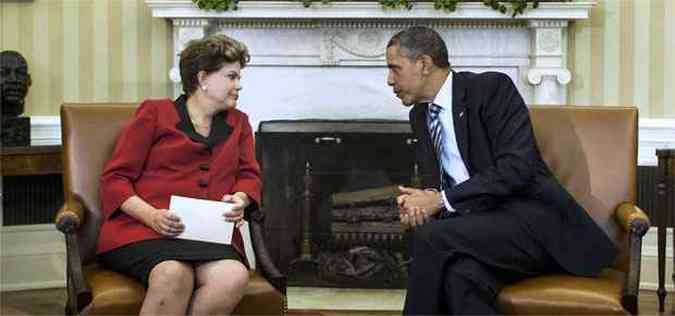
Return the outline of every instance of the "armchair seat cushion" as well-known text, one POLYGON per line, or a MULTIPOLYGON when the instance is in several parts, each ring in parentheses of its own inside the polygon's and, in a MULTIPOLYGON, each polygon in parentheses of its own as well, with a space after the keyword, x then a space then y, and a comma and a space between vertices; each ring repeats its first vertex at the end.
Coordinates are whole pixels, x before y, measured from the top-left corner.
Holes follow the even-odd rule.
POLYGON ((248 285, 244 296, 235 309, 234 314, 237 315, 285 315, 285 296, 277 290, 265 279, 261 275, 254 271, 251 271, 248 285))
MULTIPOLYGON (((86 312, 93 315, 137 315, 140 310, 145 294, 145 287, 139 282, 125 275, 106 269, 98 264, 91 264, 84 267, 84 273, 91 287, 93 299, 86 312)), ((238 315, 281 315, 284 308, 285 297, 255 271, 250 271, 250 279, 244 297, 238 305, 234 313, 238 315)))
POLYGON ((81 314, 102 315, 137 315, 140 310, 145 294, 145 287, 139 282, 125 275, 106 269, 98 264, 91 264, 83 267, 83 272, 89 283, 92 293, 92 301, 90 305, 86 307, 87 311, 81 314))
POLYGON ((544 276, 529 279, 504 287, 498 297, 498 304, 500 311, 515 315, 627 315, 620 301, 625 272, 607 268, 599 276, 594 278, 557 275, 544 276))

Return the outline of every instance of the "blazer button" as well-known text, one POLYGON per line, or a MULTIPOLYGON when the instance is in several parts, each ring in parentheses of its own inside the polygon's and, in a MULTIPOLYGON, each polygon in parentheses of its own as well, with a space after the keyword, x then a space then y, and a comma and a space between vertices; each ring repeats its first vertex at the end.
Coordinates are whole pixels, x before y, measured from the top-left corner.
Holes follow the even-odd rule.
POLYGON ((208 171, 210 169, 208 164, 201 164, 199 167, 200 170, 203 171, 208 171))
POLYGON ((198 185, 203 188, 207 187, 208 185, 208 181, 204 179, 200 179, 198 182, 198 185))

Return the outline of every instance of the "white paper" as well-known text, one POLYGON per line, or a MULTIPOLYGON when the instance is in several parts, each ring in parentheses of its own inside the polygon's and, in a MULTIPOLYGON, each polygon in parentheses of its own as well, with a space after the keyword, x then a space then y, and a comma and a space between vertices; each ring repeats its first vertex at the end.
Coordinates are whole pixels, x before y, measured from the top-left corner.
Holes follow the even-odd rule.
POLYGON ((246 259, 248 261, 248 265, 251 270, 255 270, 256 266, 256 260, 250 233, 249 223, 246 221, 242 221, 238 228, 242 237, 244 248, 246 259))
POLYGON ((223 214, 232 210, 232 203, 217 201, 198 199, 172 195, 170 201, 169 209, 179 217, 186 228, 177 238, 227 244, 231 244, 234 223, 225 221, 223 214))

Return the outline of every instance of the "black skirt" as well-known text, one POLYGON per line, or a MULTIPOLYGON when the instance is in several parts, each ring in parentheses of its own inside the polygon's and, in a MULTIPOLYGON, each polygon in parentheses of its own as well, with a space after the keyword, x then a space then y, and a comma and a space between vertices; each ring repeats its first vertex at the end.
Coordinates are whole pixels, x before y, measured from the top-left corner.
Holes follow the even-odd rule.
POLYGON ((107 268, 130 276, 142 282, 147 286, 150 272, 155 266, 163 261, 170 260, 174 260, 188 262, 198 262, 219 260, 226 259, 241 261, 242 259, 236 251, 229 245, 214 243, 181 239, 166 238, 168 239, 157 239, 140 241, 102 253, 97 256, 98 261, 107 268))

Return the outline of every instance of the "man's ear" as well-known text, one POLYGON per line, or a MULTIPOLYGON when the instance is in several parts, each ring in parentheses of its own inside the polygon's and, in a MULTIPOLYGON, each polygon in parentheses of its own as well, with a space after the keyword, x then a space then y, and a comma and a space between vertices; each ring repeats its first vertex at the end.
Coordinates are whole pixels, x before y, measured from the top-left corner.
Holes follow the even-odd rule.
POLYGON ((422 65, 422 74, 427 75, 431 74, 432 71, 435 66, 431 57, 432 56, 426 55, 420 55, 418 58, 418 63, 419 61, 422 65))

